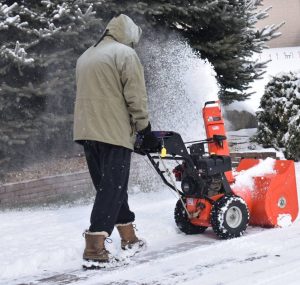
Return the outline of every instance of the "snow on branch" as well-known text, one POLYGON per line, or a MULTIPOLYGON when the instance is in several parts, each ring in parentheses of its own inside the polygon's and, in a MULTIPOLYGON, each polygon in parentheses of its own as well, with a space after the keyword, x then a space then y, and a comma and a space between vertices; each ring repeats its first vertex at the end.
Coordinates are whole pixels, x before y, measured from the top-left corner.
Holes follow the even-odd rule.
POLYGON ((70 9, 67 3, 63 3, 62 5, 57 5, 57 9, 53 11, 54 15, 53 18, 55 19, 59 19, 70 13, 70 9))
POLYGON ((28 65, 34 62, 34 59, 32 58, 26 58, 27 54, 23 47, 22 49, 20 46, 20 44, 18 40, 16 43, 15 49, 11 49, 4 47, 0 50, 1 54, 1 56, 3 55, 4 57, 12 59, 14 63, 16 63, 19 67, 22 65, 28 65))
POLYGON ((14 26, 18 28, 23 28, 21 27, 25 26, 29 24, 26 22, 21 22, 20 17, 19 15, 14 15, 13 17, 12 12, 19 8, 19 7, 17 3, 15 3, 9 6, 4 4, 0 4, 0 30, 4 30, 9 28, 9 26, 14 26))
POLYGON ((19 6, 17 5, 19 4, 15 3, 10 6, 8 6, 4 4, 0 4, 0 13, 4 15, 8 15, 19 6))
POLYGON ((97 12, 93 11, 93 5, 91 4, 88 8, 84 14, 80 8, 78 8, 75 12, 75 16, 76 14, 77 19, 84 23, 88 22, 96 13, 97 12))
POLYGON ((259 10, 256 14, 256 16, 257 20, 261 20, 266 18, 270 15, 268 13, 272 8, 272 6, 270 6, 262 10, 259 10))
POLYGON ((277 31, 286 23, 284 22, 279 23, 281 24, 274 25, 276 24, 268 25, 261 30, 260 33, 260 37, 266 41, 268 41, 277 37, 281 35, 281 34, 282 33, 277 31))
POLYGON ((49 8, 54 5, 50 0, 42 0, 41 3, 41 4, 47 6, 45 7, 49 8))
POLYGON ((49 23, 49 27, 47 28, 42 28, 44 29, 40 28, 39 30, 35 29, 33 30, 34 34, 36 34, 39 38, 43 38, 50 37, 54 34, 60 31, 61 29, 61 27, 57 28, 53 23, 49 23))

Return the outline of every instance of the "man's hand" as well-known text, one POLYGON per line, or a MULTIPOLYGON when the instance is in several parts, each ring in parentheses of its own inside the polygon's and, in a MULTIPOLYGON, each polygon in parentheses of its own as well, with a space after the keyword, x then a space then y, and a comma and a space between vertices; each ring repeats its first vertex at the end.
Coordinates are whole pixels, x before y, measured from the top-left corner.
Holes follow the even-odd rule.
POLYGON ((155 135, 151 132, 151 126, 150 121, 148 125, 145 129, 144 129, 138 132, 136 138, 136 140, 134 148, 136 153, 143 154, 144 151, 150 150, 154 150, 158 148, 160 144, 158 140, 155 135))

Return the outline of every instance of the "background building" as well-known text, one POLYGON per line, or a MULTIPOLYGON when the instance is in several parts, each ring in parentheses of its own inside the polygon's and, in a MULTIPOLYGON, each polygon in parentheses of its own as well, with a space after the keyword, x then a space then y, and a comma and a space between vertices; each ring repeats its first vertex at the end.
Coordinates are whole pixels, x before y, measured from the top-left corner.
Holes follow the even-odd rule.
POLYGON ((285 25, 281 27, 280 31, 283 34, 279 37, 270 41, 268 45, 272 48, 281 47, 287 47, 300 46, 300 0, 263 0, 264 5, 262 9, 270 6, 274 7, 269 11, 269 17, 261 21, 259 21, 258 26, 260 28, 269 25, 282 23, 280 22, 285 21, 285 25))

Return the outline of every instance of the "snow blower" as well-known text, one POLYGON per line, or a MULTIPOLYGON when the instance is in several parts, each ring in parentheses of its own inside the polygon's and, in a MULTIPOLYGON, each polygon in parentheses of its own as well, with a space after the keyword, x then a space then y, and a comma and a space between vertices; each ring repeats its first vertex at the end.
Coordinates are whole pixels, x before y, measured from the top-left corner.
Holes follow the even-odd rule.
POLYGON ((251 183, 237 183, 238 178, 259 165, 261 161, 256 159, 242 159, 233 175, 231 161, 227 139, 219 101, 210 101, 205 103, 203 110, 203 117, 207 138, 201 141, 183 142, 182 137, 178 133, 170 131, 153 131, 160 144, 156 149, 143 149, 138 143, 135 147, 137 151, 146 155, 164 183, 177 193, 179 197, 175 207, 175 222, 179 229, 186 234, 194 234, 203 233, 210 225, 218 237, 225 239, 240 237, 245 231, 248 224, 266 227, 278 227, 282 221, 287 219, 292 223, 298 215, 298 203, 295 174, 294 162, 290 160, 278 160, 274 161, 273 171, 269 173, 252 177, 251 183), (174 161, 178 164, 171 172, 168 168, 166 161, 174 161), (181 189, 176 186, 181 182, 181 189))

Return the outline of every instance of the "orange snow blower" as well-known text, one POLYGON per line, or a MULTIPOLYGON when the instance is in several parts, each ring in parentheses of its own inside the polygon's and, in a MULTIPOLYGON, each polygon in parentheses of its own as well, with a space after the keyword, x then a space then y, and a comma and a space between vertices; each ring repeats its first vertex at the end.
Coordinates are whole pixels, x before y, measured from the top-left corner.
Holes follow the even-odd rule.
POLYGON ((175 222, 179 229, 186 234, 192 234, 203 233, 210 225, 218 237, 225 239, 241 236, 249 224, 270 227, 279 226, 284 218, 291 222, 295 220, 298 214, 298 203, 295 174, 294 162, 289 160, 277 160, 273 162, 273 170, 268 174, 258 174, 253 169, 258 167, 261 161, 256 159, 242 159, 236 170, 236 175, 233 174, 227 139, 219 101, 210 101, 205 103, 203 110, 203 116, 207 139, 203 140, 184 143, 180 135, 170 131, 157 131, 153 132, 160 143, 156 149, 146 149, 138 142, 135 146, 136 152, 146 154, 153 166, 164 182, 168 186, 179 194, 179 199, 175 207, 175 222), (236 183, 238 178, 250 171, 256 175, 252 175, 250 184, 236 183), (172 172, 168 169, 166 161, 176 161, 177 165, 172 172), (205 150, 205 144, 208 144, 208 154, 205 150), (177 186, 177 182, 181 182, 181 190, 177 186), (169 177, 168 181, 165 175, 169 177))

